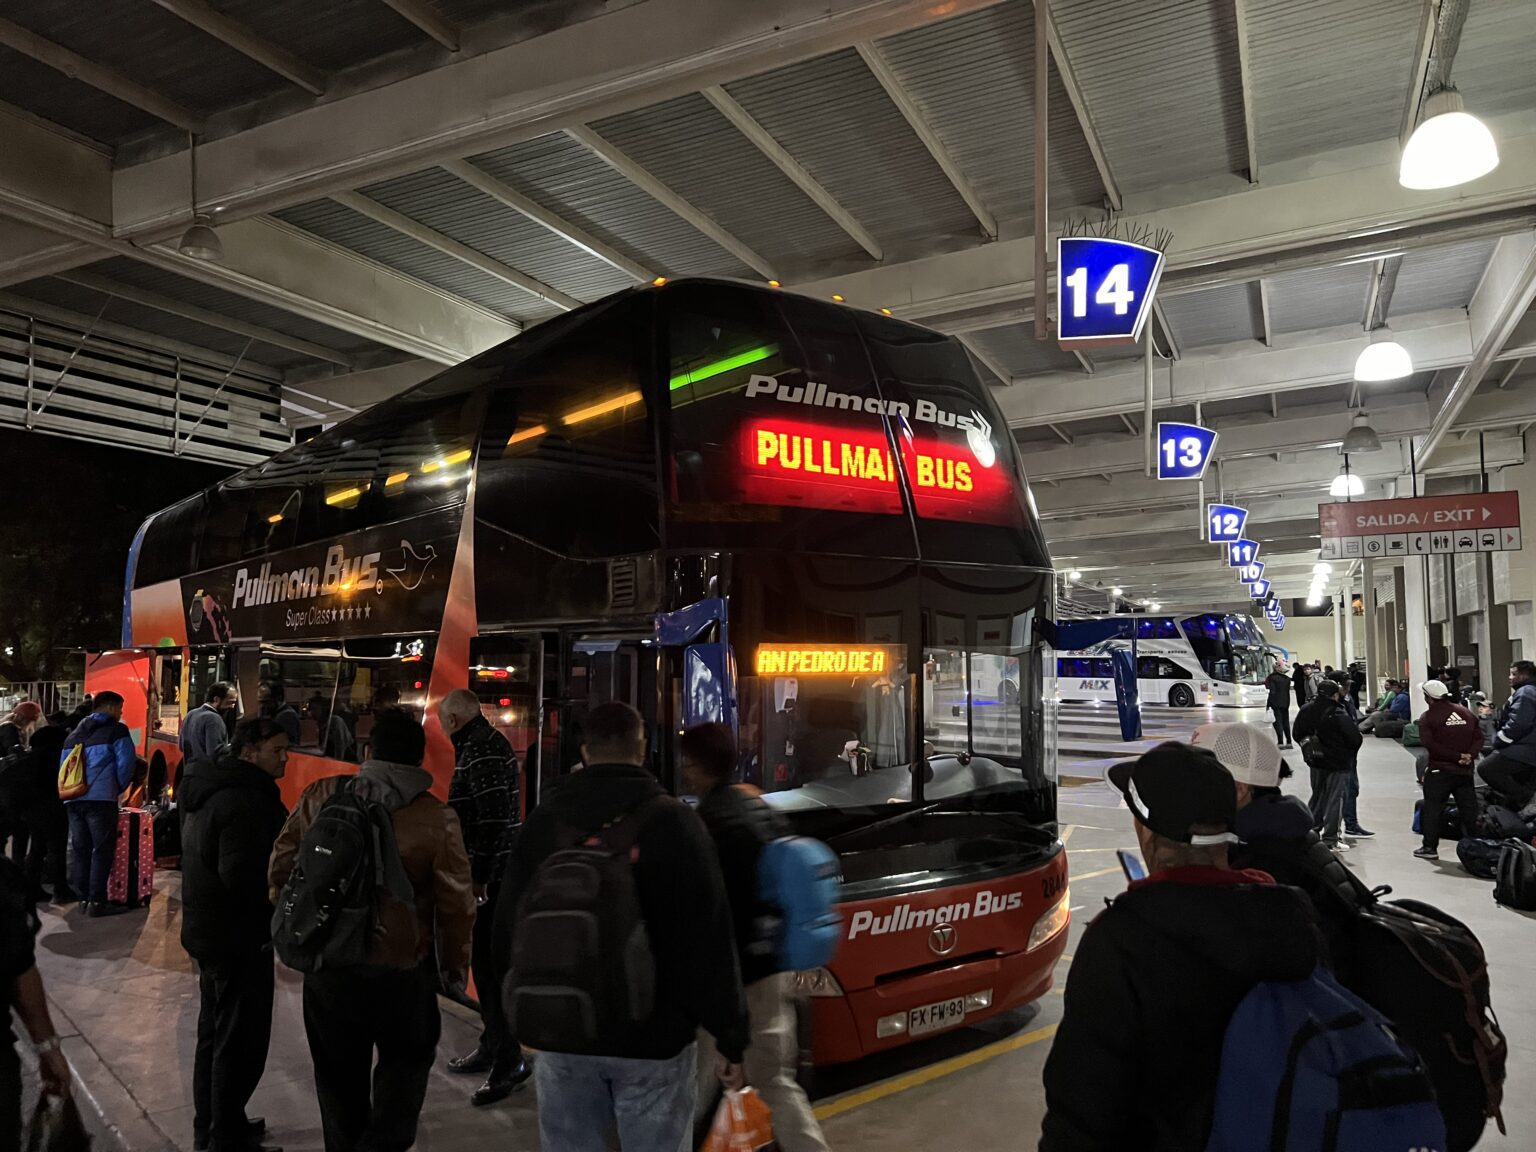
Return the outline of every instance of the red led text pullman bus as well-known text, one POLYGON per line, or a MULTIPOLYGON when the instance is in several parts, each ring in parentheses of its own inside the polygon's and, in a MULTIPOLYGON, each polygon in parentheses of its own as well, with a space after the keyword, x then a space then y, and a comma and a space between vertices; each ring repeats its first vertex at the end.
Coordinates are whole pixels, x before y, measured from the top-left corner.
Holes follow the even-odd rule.
POLYGON ((577 769, 582 718, 600 702, 626 700, 648 718, 654 771, 676 786, 676 733, 700 719, 724 719, 740 734, 740 774, 799 831, 827 842, 841 859, 845 941, 832 963, 799 979, 811 1001, 815 1060, 846 1061, 1027 1003, 1049 989, 1069 918, 1066 857, 1056 829, 1056 771, 1044 683, 1055 667, 1044 636, 1053 608, 1050 562, 1012 437, 958 342, 894 319, 744 284, 695 280, 625 292, 546 323, 149 519, 129 561, 124 646, 180 657, 188 668, 237 680, 247 709, 266 682, 305 715, 284 791, 289 801, 314 777, 365 757, 373 713, 403 706, 425 720, 429 768, 445 794, 453 759, 433 706, 450 689, 470 685, 523 759, 525 809, 549 783, 577 769))

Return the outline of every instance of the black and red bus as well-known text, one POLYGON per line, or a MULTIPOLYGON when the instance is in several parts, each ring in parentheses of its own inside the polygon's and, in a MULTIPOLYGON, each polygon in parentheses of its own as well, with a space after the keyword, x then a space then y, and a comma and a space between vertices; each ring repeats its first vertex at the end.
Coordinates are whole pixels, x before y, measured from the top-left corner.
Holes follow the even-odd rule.
POLYGON ((600 702, 626 700, 647 717, 654 771, 676 786, 675 736, 690 723, 721 718, 739 732, 740 772, 797 830, 828 842, 841 860, 846 940, 834 962, 799 979, 811 1001, 817 1062, 841 1062, 1024 1004, 1048 990, 1069 917, 1046 678, 1056 670, 1045 639, 1054 604, 1051 565, 1014 440, 963 348, 952 338, 882 315, 737 282, 686 280, 624 292, 539 326, 147 520, 128 562, 124 647, 183 665, 183 708, 196 703, 192 680, 235 679, 246 709, 271 685, 305 714, 285 789, 290 802, 313 777, 366 757, 372 714, 382 706, 410 708, 428 728, 428 766, 445 794, 453 759, 434 706, 451 689, 470 685, 522 757, 525 807, 552 781, 578 768, 582 717, 600 702))

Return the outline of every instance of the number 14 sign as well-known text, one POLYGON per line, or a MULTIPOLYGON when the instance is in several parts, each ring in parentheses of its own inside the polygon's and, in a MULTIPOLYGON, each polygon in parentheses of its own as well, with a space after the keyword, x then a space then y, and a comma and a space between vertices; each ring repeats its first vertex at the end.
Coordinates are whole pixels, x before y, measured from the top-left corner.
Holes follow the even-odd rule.
POLYGON ((1164 265, 1163 253, 1153 248, 1107 237, 1059 237, 1057 253, 1058 296, 1058 343, 1069 347, 1133 343, 1141 336, 1164 265))

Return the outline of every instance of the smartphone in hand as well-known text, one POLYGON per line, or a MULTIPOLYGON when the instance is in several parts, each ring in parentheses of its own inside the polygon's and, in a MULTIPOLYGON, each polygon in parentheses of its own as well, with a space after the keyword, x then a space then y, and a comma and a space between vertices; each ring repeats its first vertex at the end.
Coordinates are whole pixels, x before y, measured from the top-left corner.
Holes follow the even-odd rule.
POLYGON ((1144 864, 1138 855, 1133 851, 1125 849, 1118 849, 1117 853, 1120 863, 1128 882, 1134 882, 1146 879, 1148 874, 1144 864))

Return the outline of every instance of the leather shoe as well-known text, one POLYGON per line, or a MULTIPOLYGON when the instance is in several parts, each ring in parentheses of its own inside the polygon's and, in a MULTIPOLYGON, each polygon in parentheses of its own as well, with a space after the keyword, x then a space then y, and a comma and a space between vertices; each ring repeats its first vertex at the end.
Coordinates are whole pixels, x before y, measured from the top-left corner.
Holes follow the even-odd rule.
MULTIPOLYGON (((266 1123, 264 1117, 251 1117, 246 1120, 248 1137, 252 1142, 254 1147, 259 1145, 261 1138, 265 1135, 266 1123)), ((194 1152, 207 1152, 210 1146, 210 1135, 206 1132, 196 1132, 194 1136, 193 1146, 194 1152)))
POLYGON ((482 1086, 471 1095, 471 1104, 477 1107, 482 1107, 501 1101, 526 1082, 532 1074, 531 1066, 524 1060, 509 1074, 493 1073, 482 1086))
POLYGON ((476 1075, 489 1072, 493 1069, 494 1060, 492 1055, 484 1050, 478 1047, 468 1055, 449 1060, 447 1066, 449 1071, 457 1074, 476 1075))

